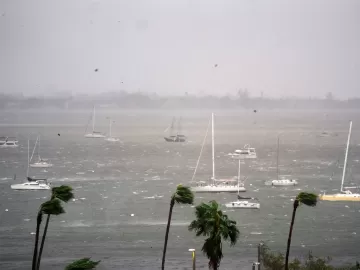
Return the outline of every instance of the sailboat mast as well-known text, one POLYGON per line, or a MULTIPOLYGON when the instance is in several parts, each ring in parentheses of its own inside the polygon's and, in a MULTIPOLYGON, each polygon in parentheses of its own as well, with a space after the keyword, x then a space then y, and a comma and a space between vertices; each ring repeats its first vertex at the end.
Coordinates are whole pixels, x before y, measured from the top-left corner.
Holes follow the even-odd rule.
POLYGON ((95 104, 93 107, 93 123, 92 130, 94 133, 95 127, 95 104))
POLYGON ((178 121, 177 134, 176 135, 182 134, 181 129, 182 129, 181 124, 182 118, 180 117, 178 121))
POLYGON ((37 149, 38 153, 38 157, 40 161, 41 160, 40 155, 40 136, 38 136, 38 151, 37 149))
POLYGON ((109 135, 111 138, 112 132, 111 134, 112 128, 112 121, 110 118, 110 128, 109 135))
POLYGON ((29 138, 28 140, 28 160, 27 171, 26 175, 28 178, 29 174, 29 169, 30 157, 29 142, 29 138))
POLYGON ((280 135, 278 135, 277 148, 277 179, 275 180, 279 180, 279 149, 280 135))
POLYGON ((343 168, 343 172, 341 184, 341 188, 340 191, 343 192, 343 186, 345 178, 347 164, 348 154, 349 146, 351 137, 352 127, 352 121, 350 121, 350 125, 348 137, 346 151, 345 155, 345 159, 343 168))
POLYGON ((241 161, 239 157, 238 171, 238 194, 239 196, 240 182, 240 171, 241 161))
POLYGON ((215 184, 215 153, 214 136, 214 113, 212 113, 212 164, 213 173, 212 175, 213 181, 215 184))
POLYGON ((170 130, 169 136, 172 136, 173 135, 173 131, 176 119, 174 118, 176 117, 173 117, 171 125, 170 130))

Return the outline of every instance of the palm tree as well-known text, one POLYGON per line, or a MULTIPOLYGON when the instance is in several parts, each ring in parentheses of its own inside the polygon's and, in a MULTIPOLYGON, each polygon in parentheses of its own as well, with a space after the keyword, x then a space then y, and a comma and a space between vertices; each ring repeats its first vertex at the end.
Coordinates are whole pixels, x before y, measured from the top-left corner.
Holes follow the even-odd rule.
POLYGON ((73 262, 66 267, 65 270, 82 270, 95 269, 96 267, 100 262, 101 261, 91 261, 90 258, 82 258, 84 259, 80 259, 73 262))
POLYGON ((203 253, 206 255, 209 260, 209 269, 217 270, 223 257, 222 248, 222 239, 230 242, 231 246, 235 245, 239 237, 240 233, 236 226, 236 222, 228 218, 228 216, 221 211, 217 202, 215 201, 210 201, 208 204, 202 203, 195 208, 196 219, 190 223, 188 230, 196 232, 196 236, 206 236, 205 242, 202 248, 203 253))
MULTIPOLYGON (((63 202, 67 202, 74 198, 74 195, 72 191, 73 189, 69 186, 63 185, 59 187, 53 187, 52 190, 51 200, 56 199, 57 199, 63 202)), ((40 268, 41 258, 44 246, 46 236, 50 219, 51 214, 48 214, 47 217, 41 243, 39 252, 37 260, 37 270, 41 269, 40 268)))
POLYGON ((43 214, 52 215, 59 215, 65 212, 61 205, 61 203, 59 199, 53 199, 43 203, 41 206, 37 216, 37 221, 36 234, 34 251, 32 265, 32 270, 36 270, 37 268, 37 254, 40 225, 42 220, 42 216, 43 214))
POLYGON ((291 221, 288 239, 287 246, 287 248, 285 260, 285 270, 289 269, 288 265, 289 261, 289 255, 291 243, 292 234, 297 208, 302 204, 312 207, 315 207, 317 203, 317 195, 310 193, 304 192, 300 192, 294 201, 293 206, 292 220, 291 221))
POLYGON ((178 185, 175 192, 171 197, 170 204, 170 208, 169 212, 167 225, 165 237, 163 253, 162 262, 162 268, 160 269, 164 270, 165 264, 165 260, 167 245, 170 227, 172 215, 173 208, 175 204, 175 203, 180 204, 193 204, 194 196, 192 192, 189 187, 178 185))

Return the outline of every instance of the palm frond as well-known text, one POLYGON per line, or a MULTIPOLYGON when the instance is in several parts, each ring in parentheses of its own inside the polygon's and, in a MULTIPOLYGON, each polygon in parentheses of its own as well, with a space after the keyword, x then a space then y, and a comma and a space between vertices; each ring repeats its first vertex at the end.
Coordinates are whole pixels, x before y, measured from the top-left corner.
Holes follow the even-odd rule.
POLYGON ((193 204, 194 199, 194 195, 190 188, 190 187, 179 185, 178 184, 176 191, 173 196, 174 202, 178 204, 193 204))
POLYGON ((65 270, 84 270, 93 269, 101 262, 99 261, 91 261, 90 258, 84 258, 75 261, 67 266, 66 266, 65 270))
POLYGON ((52 190, 52 197, 55 198, 56 198, 64 202, 67 202, 74 198, 74 195, 72 191, 73 189, 69 186, 63 185, 59 187, 53 187, 52 190))
POLYGON ((59 215, 65 213, 64 209, 63 208, 59 199, 54 199, 43 203, 41 206, 41 212, 48 215, 59 215))
POLYGON ((210 237, 206 239, 202 248, 202 251, 204 254, 209 260, 209 267, 213 267, 212 263, 213 264, 216 263, 218 267, 220 264, 220 262, 223 257, 222 248, 221 238, 222 237, 218 236, 216 237, 210 237))
POLYGON ((315 207, 317 204, 317 200, 318 196, 316 194, 305 192, 300 192, 297 196, 296 198, 300 203, 311 207, 315 207))
POLYGON ((208 203, 201 203, 195 207, 195 213, 196 219, 192 221, 188 227, 189 231, 194 231, 196 234, 196 236, 203 236, 207 237, 202 248, 203 253, 209 258, 209 269, 214 268, 214 265, 219 266, 220 262, 223 257, 222 248, 222 240, 229 241, 231 246, 235 245, 239 237, 240 233, 236 225, 236 221, 232 220, 225 214, 220 210, 219 204, 215 201, 211 201, 208 203))

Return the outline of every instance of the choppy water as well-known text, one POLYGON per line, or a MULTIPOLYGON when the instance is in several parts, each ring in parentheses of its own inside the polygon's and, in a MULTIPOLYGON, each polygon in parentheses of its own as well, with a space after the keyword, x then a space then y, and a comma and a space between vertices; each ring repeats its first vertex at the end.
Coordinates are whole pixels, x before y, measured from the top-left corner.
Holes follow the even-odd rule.
MULTIPOLYGON (((206 112, 187 112, 169 114, 164 112, 97 112, 97 130, 108 131, 106 116, 110 116, 117 122, 113 127, 113 135, 121 137, 122 143, 112 143, 99 139, 85 139, 83 136, 90 112, 70 113, 49 112, 45 114, 35 113, 3 113, 0 117, 0 135, 18 136, 21 146, 17 149, 0 149, 0 269, 29 269, 32 254, 36 211, 47 195, 45 191, 11 191, 10 186, 15 172, 19 183, 26 174, 27 138, 30 134, 33 144, 37 133, 41 132, 41 156, 54 162, 54 167, 45 172, 40 169, 31 169, 30 175, 46 175, 54 185, 69 184, 75 189, 76 199, 66 206, 67 214, 52 218, 43 259, 43 269, 63 269, 69 260, 87 256, 103 260, 100 269, 159 269, 170 197, 177 184, 186 183, 191 179, 210 114, 206 112), (190 138, 186 144, 166 143, 163 139, 164 131, 175 114, 184 116, 184 133, 190 138)), ((330 113, 325 117, 323 113, 260 112, 256 114, 245 112, 218 112, 216 118, 216 173, 220 178, 237 175, 237 162, 227 158, 226 154, 248 143, 257 148, 258 159, 242 164, 242 175, 247 177, 247 194, 259 198, 261 203, 261 210, 223 210, 238 222, 242 237, 234 248, 229 248, 225 243, 222 269, 249 269, 257 254, 256 245, 261 240, 268 242, 269 246, 276 250, 284 251, 294 196, 301 190, 319 193, 323 190, 331 191, 339 189, 342 169, 338 167, 343 161, 349 118, 354 120, 353 138, 349 159, 348 184, 358 185, 360 152, 358 141, 360 133, 359 113, 330 113), (291 175, 301 183, 297 187, 275 188, 263 185, 265 181, 276 177, 276 144, 278 132, 283 132, 281 139, 280 170, 282 175, 291 175), (322 137, 318 136, 323 130, 334 132, 338 136, 322 137)), ((337 262, 352 261, 359 257, 360 238, 360 204, 355 202, 337 203, 322 202, 314 209, 303 207, 298 211, 293 240, 292 255, 302 256, 310 249, 317 255, 329 255, 337 262)), ((187 226, 194 217, 192 206, 176 206, 174 212, 168 247, 166 269, 191 269, 191 255, 187 250, 192 247, 198 250, 198 269, 207 269, 207 260, 199 251, 204 240, 187 231, 187 226)), ((204 151, 197 176, 198 180, 206 180, 211 173, 211 150, 209 141, 204 151)), ((224 194, 202 194, 196 196, 196 203, 213 199, 223 203, 236 199, 236 195, 224 194)))

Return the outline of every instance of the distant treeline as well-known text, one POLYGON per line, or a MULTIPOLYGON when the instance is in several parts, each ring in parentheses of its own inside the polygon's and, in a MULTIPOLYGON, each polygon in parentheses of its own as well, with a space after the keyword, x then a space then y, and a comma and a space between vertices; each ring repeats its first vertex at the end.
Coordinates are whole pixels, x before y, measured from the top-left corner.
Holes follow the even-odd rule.
POLYGON ((85 95, 54 97, 25 97, 21 95, 14 96, 12 95, 0 94, 0 110, 23 110, 49 108, 68 110, 79 110, 91 108, 95 103, 98 108, 127 109, 222 109, 226 110, 247 109, 281 109, 304 110, 325 110, 336 109, 343 110, 360 108, 360 98, 354 98, 346 100, 337 100, 328 95, 324 99, 316 98, 310 98, 306 99, 296 98, 281 98, 277 99, 262 97, 251 97, 246 93, 239 91, 237 95, 220 97, 214 96, 197 96, 185 94, 182 96, 160 96, 156 94, 147 94, 138 92, 132 93, 121 91, 91 95, 85 95))

